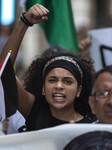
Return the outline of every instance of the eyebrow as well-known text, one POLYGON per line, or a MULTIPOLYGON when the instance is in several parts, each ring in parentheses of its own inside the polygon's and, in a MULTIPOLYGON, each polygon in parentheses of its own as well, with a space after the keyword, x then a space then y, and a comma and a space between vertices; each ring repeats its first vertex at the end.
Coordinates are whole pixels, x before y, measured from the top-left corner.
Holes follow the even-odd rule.
MULTIPOLYGON (((64 76, 66 77, 62 77, 62 79, 69 79, 73 80, 74 79, 70 76, 64 76)), ((51 75, 47 78, 58 78, 58 77, 54 75, 51 75)))
POLYGON ((48 76, 48 78, 57 78, 57 77, 53 75, 49 75, 51 76, 48 76))
POLYGON ((73 80, 73 78, 69 76, 70 77, 64 77, 64 79, 69 79, 73 80))

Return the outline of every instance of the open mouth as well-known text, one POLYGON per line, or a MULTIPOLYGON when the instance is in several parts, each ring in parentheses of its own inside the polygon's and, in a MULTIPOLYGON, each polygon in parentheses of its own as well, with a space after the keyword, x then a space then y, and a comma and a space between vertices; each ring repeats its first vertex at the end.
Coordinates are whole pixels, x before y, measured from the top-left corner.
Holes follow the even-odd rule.
POLYGON ((57 94, 53 94, 53 99, 58 102, 64 102, 65 100, 65 95, 64 95, 60 93, 55 93, 57 94))

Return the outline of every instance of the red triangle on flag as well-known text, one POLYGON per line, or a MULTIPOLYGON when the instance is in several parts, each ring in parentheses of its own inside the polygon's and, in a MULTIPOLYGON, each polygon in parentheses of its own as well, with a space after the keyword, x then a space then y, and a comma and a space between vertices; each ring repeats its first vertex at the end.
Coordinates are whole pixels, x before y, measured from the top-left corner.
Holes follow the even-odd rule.
POLYGON ((6 58, 5 58, 0 65, 0 71, 1 69, 3 64, 6 58))

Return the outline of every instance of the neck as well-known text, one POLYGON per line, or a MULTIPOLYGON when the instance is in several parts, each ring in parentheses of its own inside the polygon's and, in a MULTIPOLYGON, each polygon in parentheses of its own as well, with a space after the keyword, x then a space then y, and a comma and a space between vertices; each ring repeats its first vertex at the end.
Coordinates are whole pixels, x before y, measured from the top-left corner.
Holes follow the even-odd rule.
POLYGON ((72 120, 72 121, 76 122, 82 119, 84 117, 81 115, 73 109, 74 110, 58 110, 60 109, 56 110, 51 109, 51 112, 52 116, 58 119, 69 122, 72 120))

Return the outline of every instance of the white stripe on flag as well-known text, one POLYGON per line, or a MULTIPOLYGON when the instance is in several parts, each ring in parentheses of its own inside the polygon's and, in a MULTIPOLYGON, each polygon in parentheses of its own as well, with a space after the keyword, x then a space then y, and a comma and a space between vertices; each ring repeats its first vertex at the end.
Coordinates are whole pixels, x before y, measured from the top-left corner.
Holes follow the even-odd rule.
POLYGON ((11 50, 10 50, 7 55, 6 57, 0 70, 0 78, 2 74, 8 60, 11 54, 11 50))
POLYGON ((5 111, 5 103, 4 96, 4 92, 1 79, 0 77, 0 121, 3 121, 4 120, 6 116, 5 111))

